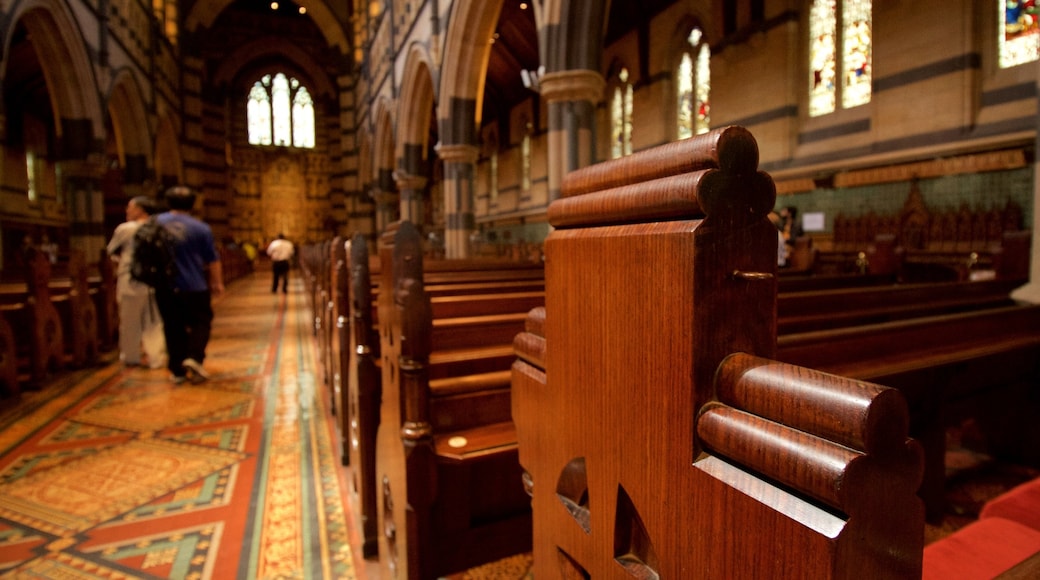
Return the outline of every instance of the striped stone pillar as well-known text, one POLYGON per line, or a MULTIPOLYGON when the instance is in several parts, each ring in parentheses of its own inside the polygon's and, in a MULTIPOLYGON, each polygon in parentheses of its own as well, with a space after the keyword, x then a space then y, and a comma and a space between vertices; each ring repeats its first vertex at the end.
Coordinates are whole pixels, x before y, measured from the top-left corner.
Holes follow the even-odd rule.
POLYGON ((398 203, 398 196, 396 192, 389 191, 385 191, 378 187, 374 187, 371 191, 370 196, 374 200, 376 207, 376 224, 377 232, 381 232, 385 231, 388 225, 398 219, 397 207, 398 203))
POLYGON ((69 247, 81 249, 89 262, 95 262, 106 244, 104 226, 105 213, 103 192, 101 185, 103 167, 99 158, 96 162, 91 155, 91 159, 77 160, 67 160, 58 162, 58 170, 61 176, 61 190, 58 195, 64 195, 68 203, 68 213, 70 226, 69 247))
POLYGON ((605 81, 598 72, 590 70, 569 70, 546 73, 540 80, 540 93, 548 104, 548 183, 550 200, 559 198, 561 180, 567 173, 595 162, 595 106, 603 97, 605 81))
POLYGON ((424 229, 424 211, 423 194, 427 181, 426 177, 414 175, 399 170, 392 173, 400 196, 400 214, 401 220, 407 220, 417 226, 420 230, 424 229))
POLYGON ((470 235, 476 230, 474 210, 474 178, 476 163, 480 150, 476 145, 458 144, 437 145, 436 151, 444 164, 444 179, 445 243, 445 258, 450 259, 468 258, 472 254, 469 239, 470 235))

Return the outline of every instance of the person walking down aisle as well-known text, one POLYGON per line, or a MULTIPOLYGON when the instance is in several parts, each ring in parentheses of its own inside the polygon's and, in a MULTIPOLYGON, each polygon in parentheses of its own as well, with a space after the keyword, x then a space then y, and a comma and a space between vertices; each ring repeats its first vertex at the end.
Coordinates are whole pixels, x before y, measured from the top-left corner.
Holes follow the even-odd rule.
POLYGON ((224 292, 221 264, 210 226, 189 214, 197 200, 194 191, 185 186, 174 186, 166 191, 165 198, 170 210, 157 216, 158 222, 166 228, 175 240, 173 251, 177 271, 173 290, 156 290, 157 301, 163 321, 169 359, 168 367, 176 384, 182 383, 190 377, 193 383, 203 382, 210 377, 202 365, 210 335, 213 314, 212 298, 224 292))
POLYGON ((290 260, 294 254, 294 247, 292 243, 285 239, 283 234, 279 233, 276 239, 269 244, 266 250, 267 255, 272 259, 272 267, 273 275, 271 292, 275 293, 281 280, 283 293, 287 293, 288 277, 290 266, 290 260))
POLYGON ((162 319, 158 311, 151 288, 131 277, 130 269, 133 253, 133 238, 136 231, 157 209, 153 200, 145 196, 138 196, 131 199, 126 206, 127 221, 117 226, 107 246, 107 254, 117 261, 117 298, 119 314, 119 340, 120 360, 127 366, 142 366, 147 359, 147 365, 154 369, 167 365, 167 358, 162 319))

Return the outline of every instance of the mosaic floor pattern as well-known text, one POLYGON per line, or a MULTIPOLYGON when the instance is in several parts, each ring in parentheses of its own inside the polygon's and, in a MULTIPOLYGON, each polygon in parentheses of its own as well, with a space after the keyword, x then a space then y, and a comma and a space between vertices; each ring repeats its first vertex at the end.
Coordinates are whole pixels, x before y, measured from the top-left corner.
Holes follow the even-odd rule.
POLYGON ((267 275, 259 274, 232 284, 227 295, 215 305, 213 336, 205 365, 213 377, 204 384, 174 386, 164 370, 124 369, 117 362, 72 373, 40 391, 27 393, 16 407, 0 409, 0 575, 6 578, 59 579, 192 579, 356 578, 350 549, 342 471, 322 396, 317 395, 315 363, 307 303, 300 284, 288 295, 271 295, 267 275))

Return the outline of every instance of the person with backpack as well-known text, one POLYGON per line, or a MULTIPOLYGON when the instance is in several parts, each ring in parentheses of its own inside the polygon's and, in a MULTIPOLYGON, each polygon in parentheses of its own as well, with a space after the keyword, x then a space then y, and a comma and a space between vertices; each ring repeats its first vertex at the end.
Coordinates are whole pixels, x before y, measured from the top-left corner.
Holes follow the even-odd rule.
POLYGON ((168 367, 172 374, 174 383, 179 384, 189 379, 195 384, 209 379, 209 374, 202 366, 210 334, 213 315, 212 298, 220 296, 224 291, 221 263, 210 225, 190 215, 196 200, 196 192, 185 186, 173 186, 165 192, 165 200, 170 210, 156 216, 156 221, 168 231, 172 240, 175 273, 172 287, 156 289, 156 297, 163 320, 169 358, 168 367))
POLYGON ((134 255, 134 241, 136 233, 152 214, 156 213, 157 207, 153 200, 146 196, 137 196, 128 201, 126 208, 127 221, 116 227, 106 249, 108 255, 119 262, 116 268, 117 280, 117 298, 119 318, 119 357, 125 366, 130 367, 147 365, 155 370, 167 365, 167 359, 162 319, 157 309, 151 287, 131 277, 131 267, 134 255))

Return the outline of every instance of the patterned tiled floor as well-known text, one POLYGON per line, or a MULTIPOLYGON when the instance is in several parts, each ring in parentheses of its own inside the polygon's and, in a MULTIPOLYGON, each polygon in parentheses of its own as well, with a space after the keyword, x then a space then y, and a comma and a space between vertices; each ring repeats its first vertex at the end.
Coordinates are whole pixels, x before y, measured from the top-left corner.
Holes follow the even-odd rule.
POLYGON ((181 578, 186 579, 271 578, 353 578, 357 576, 348 539, 350 533, 343 491, 344 478, 315 369, 310 317, 301 285, 287 295, 270 293, 266 274, 231 283, 227 295, 216 304, 213 336, 205 365, 213 377, 202 385, 173 385, 164 370, 124 369, 116 362, 65 374, 41 391, 26 393, 16 407, 9 403, 0 412, 0 573, 13 578, 181 578))

